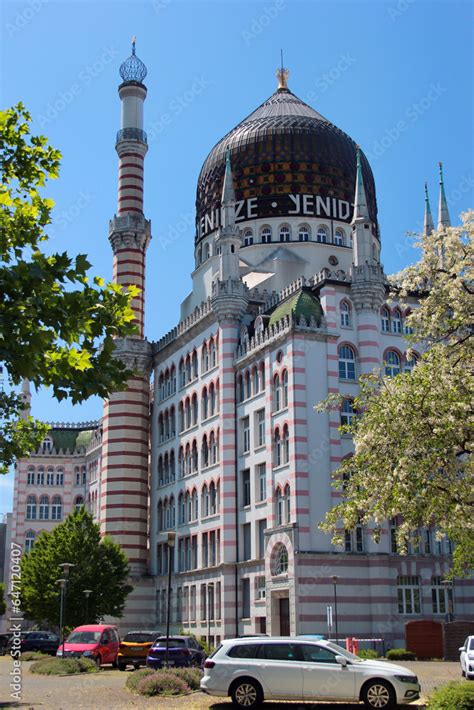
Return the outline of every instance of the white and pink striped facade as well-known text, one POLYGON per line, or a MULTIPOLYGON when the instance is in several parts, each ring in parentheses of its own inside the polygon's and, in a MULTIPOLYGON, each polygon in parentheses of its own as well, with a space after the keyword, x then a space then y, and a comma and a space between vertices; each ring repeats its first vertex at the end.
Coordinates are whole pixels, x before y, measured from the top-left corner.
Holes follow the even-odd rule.
MULTIPOLYGON (((82 495, 104 532, 119 542, 129 558, 135 588, 120 627, 161 627, 165 625, 170 532, 176 534, 172 555, 172 629, 182 628, 215 642, 227 636, 264 632, 272 634, 327 633, 327 606, 335 607, 334 575, 336 579, 338 636, 383 637, 387 645, 404 645, 404 625, 411 620, 431 618, 442 620, 448 609, 448 590, 440 584, 449 565, 449 541, 437 541, 433 531, 423 530, 407 556, 397 554, 392 533, 397 521, 388 521, 377 545, 363 526, 346 532, 344 547, 337 548, 317 526, 343 493, 331 486, 331 474, 352 450, 352 441, 340 433, 339 426, 354 415, 350 402, 357 393, 357 376, 384 366, 391 375, 414 366, 407 358, 405 311, 399 303, 386 303, 387 288, 373 226, 364 208, 363 183, 359 172, 352 225, 321 217, 248 218, 243 228, 236 226, 230 162, 226 168, 227 192, 223 198, 224 227, 208 234, 197 250, 192 291, 181 306, 181 320, 172 331, 152 344, 144 335, 145 257, 152 230, 143 213, 144 159, 147 147, 143 124, 144 84, 132 80, 119 86, 123 121, 116 141, 119 160, 119 204, 108 231, 114 255, 114 278, 119 284, 136 284, 141 292, 134 302, 138 336, 117 342, 117 353, 136 373, 125 392, 112 395, 86 449, 43 451, 18 463, 15 490, 13 537, 23 545, 28 530, 50 529, 54 521, 26 521, 28 493, 33 490, 27 478, 31 466, 63 467, 63 516, 75 505, 75 465, 86 469, 82 495), (339 391, 345 398, 341 411, 315 412, 314 404, 339 391)), ((453 592, 456 619, 472 616, 474 593, 472 582, 456 581, 453 592)))

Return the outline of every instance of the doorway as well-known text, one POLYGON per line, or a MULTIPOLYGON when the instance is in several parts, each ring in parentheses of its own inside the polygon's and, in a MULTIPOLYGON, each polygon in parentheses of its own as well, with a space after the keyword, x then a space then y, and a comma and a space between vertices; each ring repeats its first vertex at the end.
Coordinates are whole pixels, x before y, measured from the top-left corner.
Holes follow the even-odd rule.
POLYGON ((290 622, 289 597, 283 597, 279 599, 279 607, 280 629, 280 636, 290 636, 290 622))

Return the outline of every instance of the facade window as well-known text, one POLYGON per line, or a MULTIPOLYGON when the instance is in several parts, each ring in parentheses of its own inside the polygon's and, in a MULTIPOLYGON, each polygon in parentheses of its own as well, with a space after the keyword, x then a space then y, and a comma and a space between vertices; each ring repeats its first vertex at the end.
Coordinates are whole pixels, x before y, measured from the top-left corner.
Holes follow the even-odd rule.
POLYGON ((286 242, 290 241, 291 237, 291 230, 289 226, 290 225, 281 225, 279 231, 279 238, 280 242, 286 242))
POLYGON ((282 374, 282 407, 285 408, 288 406, 288 374, 287 370, 284 370, 282 374))
POLYGON ((34 544, 36 535, 34 531, 31 530, 26 533, 25 538, 25 543, 24 547, 25 553, 26 553, 30 552, 34 544))
POLYGON ((403 575, 397 577, 398 610, 399 614, 421 614, 421 609, 420 581, 418 576, 410 575, 403 575))
POLYGON ((350 306, 347 301, 342 301, 340 305, 340 321, 341 327, 347 328, 351 327, 351 310, 350 306))
POLYGON ((64 473, 62 469, 59 469, 56 473, 56 485, 59 486, 63 486, 64 484, 64 473))
POLYGON ((45 474, 44 469, 43 467, 39 467, 37 472, 37 476, 36 485, 41 486, 45 485, 45 474))
POLYGON ((242 438, 243 450, 242 448, 243 453, 248 453, 250 450, 250 420, 248 416, 242 419, 242 438))
POLYGON ((86 467, 84 466, 82 466, 82 472, 81 470, 82 478, 82 485, 85 485, 86 483, 86 467))
POLYGON ((391 377, 398 375, 401 371, 400 357, 398 353, 392 350, 391 350, 386 353, 385 370, 385 375, 391 377))
POLYGON ((26 519, 29 520, 35 520, 37 517, 37 501, 35 496, 27 496, 26 519))
POLYGON ((288 553, 287 549, 284 544, 279 543, 276 547, 273 554, 272 565, 272 574, 276 576, 282 574, 288 573, 288 553))
POLYGON ((246 229, 243 234, 243 242, 244 246, 249 246, 253 244, 253 233, 251 229, 246 229))
POLYGON ((250 600, 250 578, 242 578, 242 618, 250 618, 251 605, 250 600))
POLYGON ((303 241, 305 242, 309 241, 311 232, 310 227, 306 224, 301 224, 298 229, 298 233, 299 241, 303 241))
POLYGON ((62 500, 60 496, 55 496, 52 498, 51 511, 51 520, 62 520, 62 500))
POLYGON ((266 410, 262 409, 257 411, 255 416, 256 418, 256 447, 262 447, 265 443, 265 411, 266 410))
POLYGON ((27 485, 34 485, 35 481, 35 471, 34 467, 29 467, 27 471, 27 485))
POLYGON ((242 560, 249 560, 252 558, 251 533, 251 523, 246 523, 242 525, 243 541, 243 555, 242 560))
POLYGON ((351 426, 355 421, 356 416, 356 412, 350 399, 344 399, 341 407, 340 416, 340 420, 341 426, 351 426))
POLYGON ((265 599, 266 595, 266 581, 264 576, 260 576, 256 578, 256 598, 257 600, 261 600, 265 599))
POLYGON ((261 234, 261 242, 264 243, 270 243, 272 240, 272 230, 270 226, 266 225, 261 228, 260 236, 261 234))
POLYGON ((217 345, 211 337, 211 339, 209 347, 209 351, 210 367, 213 368, 217 366, 217 345))
POLYGON ((201 584, 200 591, 200 608, 201 612, 200 617, 203 622, 207 619, 207 584, 201 584))
POLYGON ((267 527, 267 519, 262 519, 258 521, 258 555, 260 559, 263 559, 265 555, 265 531, 267 527))
POLYGON ((274 467, 279 467, 282 463, 282 444, 279 429, 276 429, 274 436, 274 467))
POLYGON ((364 552, 363 529, 362 524, 358 524, 353 530, 346 530, 345 532, 344 547, 346 552, 355 552, 360 553, 364 552))
POLYGON ((250 471, 251 470, 247 469, 242 472, 242 507, 251 506, 251 494, 250 475, 250 471))
POLYGON ((202 517, 208 517, 210 513, 209 498, 209 492, 207 484, 204 484, 202 491, 201 498, 202 496, 201 511, 202 517))
POLYGON ((344 233, 342 229, 339 228, 335 230, 334 237, 334 244, 339 246, 343 246, 344 244, 344 233))
POLYGON ((259 375, 257 367, 254 367, 252 371, 252 383, 254 394, 258 394, 260 388, 260 384, 259 375))
POLYGON ((218 620, 222 619, 221 618, 221 583, 220 581, 216 583, 215 608, 216 618, 218 620))
POLYGON ((390 313, 388 308, 387 307, 383 307, 381 311, 381 328, 382 332, 390 332, 391 328, 390 327, 390 313))
POLYGON ((398 553, 397 532, 397 518, 391 518, 390 523, 390 537, 391 551, 394 555, 398 553))
POLYGON ((207 567, 209 563, 209 556, 208 537, 208 533, 206 532, 202 534, 201 548, 202 552, 202 567, 207 567))
POLYGON ((453 590, 452 585, 444 584, 441 576, 432 576, 431 580, 432 604, 432 610, 433 614, 452 614, 454 610, 453 603, 453 590))
POLYGON ((266 491, 266 463, 262 463, 257 465, 257 478, 258 502, 265 501, 267 496, 266 491))
POLYGON ((282 459, 282 464, 289 464, 289 433, 288 426, 285 424, 283 428, 282 441, 281 439, 282 459))
POLYGON ((42 520, 48 520, 49 518, 49 500, 48 496, 41 496, 39 500, 39 519, 42 520))
POLYGON ((355 355, 354 350, 349 346, 345 345, 339 347, 338 355, 339 367, 339 379, 350 380, 356 380, 355 367, 355 355))
POLYGON ((50 485, 50 486, 54 485, 54 472, 53 468, 48 468, 46 474, 46 485, 50 485))
POLYGON ((276 494, 276 515, 277 525, 282 525, 284 522, 284 513, 285 509, 284 506, 284 497, 282 492, 280 488, 278 488, 276 494))
POLYGON ((279 374, 276 374, 273 381, 273 405, 274 411, 278 411, 282 408, 281 399, 281 391, 280 378, 279 374))
POLYGON ((288 523, 291 521, 291 490, 289 485, 287 485, 284 492, 285 508, 285 522, 288 523))
POLYGON ((323 243, 327 243, 328 239, 328 232, 325 226, 319 226, 317 232, 317 242, 323 243))
POLYGON ((193 585, 190 588, 190 620, 192 621, 196 621, 196 587, 197 586, 193 585))
POLYGON ((404 370, 406 373, 410 373, 413 369, 413 367, 417 364, 418 360, 418 356, 415 353, 411 352, 410 357, 409 359, 406 353, 405 355, 404 362, 404 370))
POLYGON ((402 334, 402 319, 400 311, 397 309, 394 313, 392 319, 392 332, 396 334, 402 334))

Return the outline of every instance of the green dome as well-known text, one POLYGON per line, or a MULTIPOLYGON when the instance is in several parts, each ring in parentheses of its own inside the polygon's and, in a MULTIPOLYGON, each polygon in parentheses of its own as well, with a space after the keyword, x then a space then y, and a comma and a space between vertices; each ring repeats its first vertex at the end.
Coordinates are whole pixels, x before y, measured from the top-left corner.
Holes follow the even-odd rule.
POLYGON ((302 316, 308 323, 313 316, 319 326, 323 316, 323 311, 318 297, 308 288, 303 288, 293 294, 282 302, 277 305, 271 313, 268 325, 270 326, 277 323, 286 316, 291 314, 297 322, 302 316))

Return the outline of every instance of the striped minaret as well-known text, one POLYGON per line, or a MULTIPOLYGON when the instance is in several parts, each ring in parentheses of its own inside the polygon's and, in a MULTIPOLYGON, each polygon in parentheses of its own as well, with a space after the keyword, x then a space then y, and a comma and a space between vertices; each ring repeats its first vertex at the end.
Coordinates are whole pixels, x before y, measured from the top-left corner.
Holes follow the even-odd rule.
POLYGON ((142 82, 147 73, 145 65, 136 57, 134 40, 132 54, 119 68, 123 81, 119 87, 119 95, 122 103, 121 128, 117 135, 116 149, 119 157, 118 209, 109 226, 109 238, 114 254, 114 281, 124 286, 137 285, 141 293, 132 301, 138 332, 136 337, 116 339, 116 354, 134 373, 125 391, 113 394, 104 406, 102 467, 102 482, 100 514, 101 532, 111 536, 119 543, 129 559, 132 575, 147 572, 148 562, 147 538, 148 494, 149 410, 149 377, 151 366, 151 346, 144 337, 145 253, 151 236, 150 222, 143 215, 143 178, 144 160, 147 150, 147 139, 143 127, 143 106, 147 90, 142 82))

